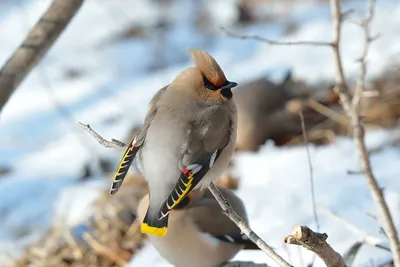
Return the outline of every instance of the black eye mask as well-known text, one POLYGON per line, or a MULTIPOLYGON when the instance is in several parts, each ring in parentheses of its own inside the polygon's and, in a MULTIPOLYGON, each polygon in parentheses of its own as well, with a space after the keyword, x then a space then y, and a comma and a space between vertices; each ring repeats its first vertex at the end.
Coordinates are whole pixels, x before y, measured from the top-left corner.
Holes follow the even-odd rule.
POLYGON ((203 75, 203 80, 205 88, 207 88, 209 90, 215 91, 219 89, 218 87, 213 84, 203 75))
MULTIPOLYGON (((218 87, 213 84, 203 75, 203 80, 205 88, 206 88, 209 90, 215 91, 221 89, 221 92, 224 97, 225 97, 224 93, 223 91, 228 92, 226 91, 230 91, 230 89, 238 85, 236 84, 238 83, 226 81, 222 86, 218 87)), ((227 98, 231 98, 232 96, 230 97, 226 97, 227 98)), ((232 95, 231 91, 230 94, 231 95, 232 95)), ((226 93, 227 95, 229 94, 227 93, 226 93)))

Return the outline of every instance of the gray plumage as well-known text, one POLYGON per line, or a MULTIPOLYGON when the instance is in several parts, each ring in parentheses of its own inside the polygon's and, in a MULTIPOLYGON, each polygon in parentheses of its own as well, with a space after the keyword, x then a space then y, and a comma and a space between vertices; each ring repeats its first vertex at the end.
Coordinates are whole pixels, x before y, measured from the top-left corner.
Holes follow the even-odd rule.
MULTIPOLYGON (((245 246, 239 242, 246 242, 246 238, 240 234, 240 230, 229 218, 222 213, 220 206, 208 190, 201 191, 197 190, 190 193, 190 204, 180 210, 173 210, 170 214, 169 231, 164 237, 149 235, 149 242, 155 247, 162 257, 176 267, 214 267, 233 258, 245 246), (226 237, 225 242, 216 237, 226 237)), ((236 212, 248 223, 246 211, 242 202, 232 191, 223 188, 219 188, 223 195, 230 203, 236 212)), ((140 220, 144 218, 148 205, 149 199, 147 194, 140 202, 138 207, 137 214, 140 220)))
POLYGON ((204 188, 211 182, 219 177, 227 165, 233 153, 236 137, 236 107, 232 97, 231 88, 238 84, 228 81, 216 61, 206 52, 192 49, 191 54, 195 62, 195 67, 188 68, 178 75, 172 83, 159 90, 150 102, 144 123, 124 155, 117 170, 111 193, 117 192, 134 157, 138 158, 138 166, 148 182, 150 191, 150 206, 141 228, 144 233, 159 235, 165 235, 168 222, 168 214, 172 208, 180 203, 190 191, 196 188, 204 188))

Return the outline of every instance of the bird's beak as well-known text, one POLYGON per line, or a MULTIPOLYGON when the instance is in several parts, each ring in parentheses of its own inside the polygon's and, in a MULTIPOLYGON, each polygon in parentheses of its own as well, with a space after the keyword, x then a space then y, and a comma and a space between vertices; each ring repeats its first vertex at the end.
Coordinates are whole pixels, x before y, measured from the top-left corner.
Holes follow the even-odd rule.
POLYGON ((232 88, 238 85, 237 84, 236 82, 227 82, 227 83, 220 87, 219 89, 221 97, 225 100, 227 100, 231 99, 233 95, 231 91, 231 87, 232 88))
POLYGON ((229 89, 230 89, 237 86, 238 84, 235 82, 229 82, 227 83, 221 87, 220 86, 220 90, 229 89))

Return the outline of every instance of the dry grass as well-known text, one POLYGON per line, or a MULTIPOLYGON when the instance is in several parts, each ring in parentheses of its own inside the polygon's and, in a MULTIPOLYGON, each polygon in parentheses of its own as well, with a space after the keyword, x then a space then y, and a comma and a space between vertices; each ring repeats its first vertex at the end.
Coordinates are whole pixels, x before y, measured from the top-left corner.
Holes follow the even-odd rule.
POLYGON ((53 266, 62 267, 95 267, 99 266, 106 267, 122 266, 127 263, 134 253, 141 248, 144 238, 140 231, 139 225, 135 220, 135 210, 139 200, 148 192, 147 185, 141 175, 135 174, 130 174, 126 179, 124 185, 116 196, 109 196, 108 191, 103 192, 101 196, 94 204, 94 215, 84 224, 69 229, 60 224, 56 225, 45 235, 43 239, 27 248, 23 255, 19 260, 8 265, 14 267, 53 266))

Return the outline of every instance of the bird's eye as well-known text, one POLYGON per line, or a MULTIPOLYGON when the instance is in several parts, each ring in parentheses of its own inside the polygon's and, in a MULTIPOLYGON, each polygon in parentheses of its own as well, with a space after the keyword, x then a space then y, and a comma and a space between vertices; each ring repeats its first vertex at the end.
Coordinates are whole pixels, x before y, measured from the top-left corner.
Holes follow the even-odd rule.
POLYGON ((206 89, 214 91, 219 89, 218 88, 218 87, 213 84, 203 75, 203 79, 204 85, 206 89))

